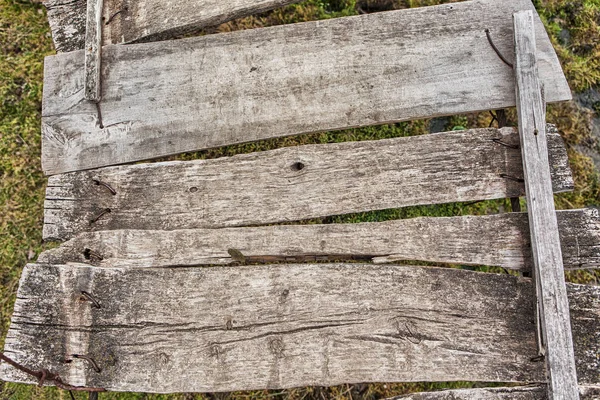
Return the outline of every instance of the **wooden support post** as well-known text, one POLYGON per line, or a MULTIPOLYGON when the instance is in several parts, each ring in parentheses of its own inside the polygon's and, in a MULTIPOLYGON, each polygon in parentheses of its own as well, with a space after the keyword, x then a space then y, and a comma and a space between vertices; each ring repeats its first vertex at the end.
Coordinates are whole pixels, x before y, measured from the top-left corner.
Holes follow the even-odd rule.
POLYGON ((103 0, 87 0, 87 15, 86 26, 85 49, 85 90, 84 95, 85 99, 97 103, 101 100, 101 81, 100 77, 101 61, 102 35, 102 18, 103 0))
POLYGON ((535 265, 534 270, 541 327, 545 348, 545 356, 549 386, 549 399, 579 399, 568 303, 556 214, 554 204, 548 160, 545 115, 545 107, 538 73, 533 14, 530 10, 514 14, 514 28, 516 59, 515 71, 516 75, 517 105, 529 220, 532 240, 532 251, 535 265))

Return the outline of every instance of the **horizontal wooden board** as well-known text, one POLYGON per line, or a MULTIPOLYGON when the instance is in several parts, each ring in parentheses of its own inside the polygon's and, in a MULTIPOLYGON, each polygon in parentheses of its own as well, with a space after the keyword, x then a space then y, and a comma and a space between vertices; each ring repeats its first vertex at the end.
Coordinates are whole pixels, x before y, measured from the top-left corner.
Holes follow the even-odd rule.
MULTIPOLYGON (((425 204, 432 204, 500 198, 524 195, 521 156, 518 146, 518 133, 512 128, 482 129, 386 140, 300 146, 210 160, 141 164, 59 175, 50 178, 46 196, 45 209, 44 239, 66 240, 83 231, 125 229, 146 229, 163 230, 258 225, 348 213, 425 204), (108 184, 110 189, 97 182, 108 184)), ((573 183, 564 144, 558 134, 551 134, 549 155, 553 173, 555 192, 571 190, 573 183)))
MULTIPOLYGON (((210 0, 176 1, 166 2, 162 0, 106 0, 103 15, 104 44, 115 44, 142 41, 164 40, 206 27, 214 26, 235 19, 266 11, 296 2, 299 0, 210 0)), ((55 46, 58 52, 68 52, 84 48, 86 0, 45 0, 45 4, 55 46)))
MULTIPOLYGON (((403 260, 498 266, 509 269, 530 270, 532 265, 527 214, 506 213, 497 215, 438 218, 425 217, 376 223, 310 225, 289 225, 212 229, 197 229, 166 231, 160 230, 119 230, 82 233, 59 247, 42 253, 36 262, 57 264, 86 263, 104 267, 154 267, 212 265, 224 265, 241 262, 256 263, 352 259, 372 259, 377 263, 403 260), (235 260, 228 252, 231 248, 240 251, 246 260, 235 260)), ((600 268, 600 217, 597 209, 557 212, 565 269, 600 268)))
MULTIPOLYGON (((452 381, 545 382, 544 363, 532 359, 537 355, 533 309, 536 300, 531 280, 507 275, 488 274, 452 269, 382 265, 340 264, 314 264, 197 268, 116 269, 35 264, 25 267, 5 348, 6 355, 32 368, 46 368, 59 374, 68 383, 119 391, 164 392, 228 391, 305 386, 326 386, 344 383, 416 381, 452 381), (87 361, 77 359, 65 364, 70 354, 83 354, 93 358, 101 372, 97 373, 87 361), (81 296, 82 290, 92 295, 98 306, 81 296)), ((580 384, 597 384, 600 380, 600 287, 568 285, 580 384)), ((7 381, 32 382, 31 378, 3 365, 0 376, 7 381)))
MULTIPOLYGON (((528 386, 524 387, 485 388, 449 390, 434 392, 425 392, 395 397, 387 400, 548 400, 548 394, 545 386, 528 386)), ((580 400, 598 400, 600 397, 600 387, 580 386, 580 400)))
MULTIPOLYGON (((399 121, 515 106, 515 80, 511 69, 501 61, 488 42, 485 31, 489 29, 498 48, 509 58, 512 54, 512 13, 516 10, 534 8, 529 0, 474 0, 472 1, 244 31, 171 41, 123 46, 115 45, 103 47, 101 119, 95 105, 83 99, 83 60, 82 51, 46 57, 42 127, 43 144, 42 161, 44 172, 53 174, 144 160, 196 150, 283 136, 388 123, 399 121)), ((536 19, 540 74, 545 84, 547 101, 551 102, 571 99, 571 94, 556 55, 540 20, 536 19)))

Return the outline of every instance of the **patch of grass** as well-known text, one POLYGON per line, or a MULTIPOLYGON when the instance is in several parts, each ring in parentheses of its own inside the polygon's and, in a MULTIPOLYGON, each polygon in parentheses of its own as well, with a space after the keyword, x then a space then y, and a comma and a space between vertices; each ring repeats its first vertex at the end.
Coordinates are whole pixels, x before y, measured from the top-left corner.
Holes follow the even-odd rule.
MULTIPOLYGON (((12 312, 19 275, 26 262, 35 259, 45 246, 41 244, 44 191, 46 180, 40 170, 40 121, 43 57, 53 52, 44 9, 41 5, 23 0, 0 0, 0 165, 0 347, 3 342, 12 312)), ((572 88, 580 92, 600 84, 599 20, 600 3, 596 0, 537 0, 536 5, 547 26, 572 88)), ((591 142, 590 119, 594 115, 571 102, 548 107, 548 121, 557 124, 569 148, 569 156, 576 183, 576 192, 557 195, 556 200, 558 208, 576 208, 600 204, 600 186, 597 172, 589 158, 577 152, 576 147, 591 142)), ((350 399, 375 399, 422 390, 432 390, 449 387, 474 387, 473 383, 345 385, 329 388, 305 388, 282 391, 261 391, 227 394, 203 395, 178 394, 174 395, 154 395, 123 393, 101 394, 101 400, 116 399, 128 400, 139 399, 165 400, 186 399, 350 399)), ((210 31, 222 32, 352 15, 360 12, 431 5, 450 2, 435 0, 309 0, 267 13, 230 22, 210 31)), ((182 160, 218 157, 295 145, 315 143, 329 143, 353 140, 371 140, 428 133, 428 121, 424 120, 376 127, 371 127, 269 140, 257 143, 232 146, 178 156, 182 160)), ((511 210, 508 199, 468 204, 451 204, 415 207, 331 217, 313 221, 331 223, 376 221, 423 216, 444 216, 497 213, 511 210)), ((0 400, 51 399, 70 399, 67 393, 54 389, 0 382, 0 400)), ((486 127, 492 122, 489 113, 448 118, 446 129, 486 127)), ((579 271, 569 273, 568 278, 573 282, 598 283, 598 272, 579 271)), ((508 110, 510 123, 516 124, 515 110, 508 110)), ((83 394, 76 394, 76 398, 83 399, 83 394)))

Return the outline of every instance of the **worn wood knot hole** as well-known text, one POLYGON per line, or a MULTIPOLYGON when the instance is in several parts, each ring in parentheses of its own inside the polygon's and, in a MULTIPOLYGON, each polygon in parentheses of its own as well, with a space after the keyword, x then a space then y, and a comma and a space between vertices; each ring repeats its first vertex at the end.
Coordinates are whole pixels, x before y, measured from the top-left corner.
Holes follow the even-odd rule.
POLYGON ((196 187, 191 187, 190 189, 189 187, 189 192, 194 193, 198 192, 198 188, 196 187))
POLYGON ((86 260, 95 261, 102 261, 103 259, 103 257, 101 255, 94 251, 88 248, 85 248, 83 252, 83 255, 86 260))
POLYGON ((278 338, 277 338, 270 340, 269 346, 270 350, 276 355, 278 356, 282 356, 285 348, 282 340, 278 338))
POLYGON ((296 162, 291 165, 291 170, 297 172, 302 170, 305 168, 305 164, 304 164, 301 162, 296 162))

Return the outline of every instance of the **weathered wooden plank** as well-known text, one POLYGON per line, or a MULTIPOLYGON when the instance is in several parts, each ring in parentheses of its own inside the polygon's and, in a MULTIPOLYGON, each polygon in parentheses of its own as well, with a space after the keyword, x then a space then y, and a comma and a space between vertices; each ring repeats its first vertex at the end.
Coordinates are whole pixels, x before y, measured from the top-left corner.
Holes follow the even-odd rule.
MULTIPOLYGON (((59 247, 42 253, 36 262, 57 264, 86 263, 104 267, 154 267, 212 265, 226 265, 236 262, 227 251, 234 248, 244 255, 247 263, 354 259, 372 259, 377 263, 403 260, 498 266, 509 269, 530 270, 532 266, 527 214, 510 213, 494 215, 441 218, 417 218, 374 223, 311 225, 281 225, 277 226, 163 231, 159 230, 119 230, 82 233, 59 247)), ((600 218, 597 209, 557 211, 564 263, 566 268, 600 268, 600 218)))
MULTIPOLYGON (((103 14, 105 23, 104 44, 114 44, 168 39, 203 28, 217 25, 235 19, 263 12, 297 2, 299 0, 202 0, 169 2, 162 0, 138 0, 134 2, 123 0, 106 1, 106 7, 103 14)), ((48 11, 48 17, 53 36, 55 46, 58 52, 68 52, 84 48, 85 20, 86 0, 47 0, 45 4, 48 11)))
MULTIPOLYGON (((498 47, 509 56, 512 52, 512 11, 534 8, 529 0, 476 0, 466 2, 251 30, 172 41, 124 46, 113 45, 103 48, 102 105, 102 129, 94 104, 83 101, 83 56, 77 51, 46 58, 42 124, 43 144, 42 167, 48 175, 148 159, 190 151, 284 136, 515 106, 514 77, 511 70, 497 56, 486 37, 485 29, 490 29, 498 47)), ((549 101, 570 100, 571 94, 556 56, 542 24, 537 20, 540 73, 546 85, 546 96, 549 101)))
MULTIPOLYGON (((25 267, 5 350, 7 355, 28 366, 49 369, 60 374, 66 382, 121 391, 168 392, 225 391, 366 382, 435 381, 462 380, 512 382, 520 381, 545 382, 544 363, 531 360, 537 355, 533 317, 535 299, 532 281, 523 278, 450 269, 381 265, 339 264, 312 264, 206 268, 110 269, 80 266, 36 265, 25 267), (90 355, 102 371, 98 374, 84 360, 62 361, 72 353, 90 355), (81 290, 91 294, 100 308, 80 297, 81 290)), ((600 287, 570 285, 570 294, 574 328, 587 342, 583 348, 576 344, 580 382, 585 385, 598 378, 599 341, 600 301, 600 287)), ((2 380, 32 382, 29 378, 3 365, 2 380)))
MULTIPOLYGON (((547 390, 545 386, 526 386, 524 387, 483 388, 467 389, 449 390, 434 392, 424 392, 395 397, 387 400, 547 400, 547 390)), ((600 388, 589 386, 583 386, 579 387, 581 400, 598 400, 600 393, 600 388)))
POLYGON ((517 94, 517 105, 528 209, 538 304, 549 379, 549 399, 579 399, 568 304, 562 259, 550 170, 548 164, 545 112, 546 107, 542 92, 543 87, 538 76, 537 56, 533 14, 530 10, 514 14, 516 60, 515 67, 517 94))
MULTIPOLYGON (((301 146, 211 160, 141 164, 66 174, 50 178, 46 196, 44 235, 46 239, 66 240, 80 232, 121 229, 146 229, 163 230, 258 225, 348 213, 416 205, 500 198, 524 195, 521 154, 518 148, 518 134, 513 128, 485 129, 373 141, 301 146), (116 191, 115 195, 98 181, 106 183, 116 191)), ((572 190, 573 183, 563 142, 559 135, 551 135, 550 156, 556 191, 572 190)))
POLYGON ((101 63, 102 41, 102 24, 103 0, 87 0, 87 10, 85 46, 84 69, 84 99, 94 102, 99 102, 101 98, 101 63))

